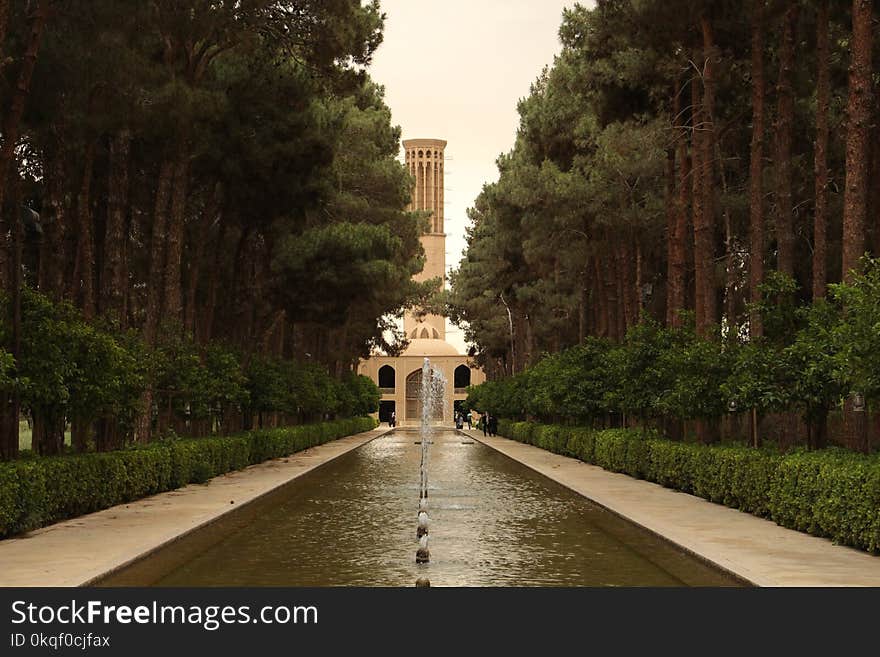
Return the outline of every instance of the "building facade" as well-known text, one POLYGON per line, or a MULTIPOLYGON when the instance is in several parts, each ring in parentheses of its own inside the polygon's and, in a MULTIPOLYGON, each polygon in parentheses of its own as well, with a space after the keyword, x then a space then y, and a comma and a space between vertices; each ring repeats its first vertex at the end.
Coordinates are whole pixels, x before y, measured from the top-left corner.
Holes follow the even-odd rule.
MULTIPOLYGON (((398 424, 415 424, 421 420, 421 375, 424 358, 428 358, 433 366, 441 370, 447 382, 442 407, 436 410, 435 417, 438 422, 452 423, 456 402, 466 399, 466 386, 479 384, 485 380, 483 372, 474 366, 470 359, 446 341, 446 317, 421 312, 417 309, 404 316, 404 329, 410 344, 402 356, 394 357, 376 354, 360 363, 359 372, 376 382, 382 394, 379 417, 386 422, 391 412, 395 412, 398 424)), ((420 239, 426 256, 425 268, 414 277, 418 282, 438 277, 445 282, 444 171, 446 141, 437 139, 412 139, 403 141, 405 152, 405 164, 415 181, 409 210, 429 212, 429 227, 420 239)))

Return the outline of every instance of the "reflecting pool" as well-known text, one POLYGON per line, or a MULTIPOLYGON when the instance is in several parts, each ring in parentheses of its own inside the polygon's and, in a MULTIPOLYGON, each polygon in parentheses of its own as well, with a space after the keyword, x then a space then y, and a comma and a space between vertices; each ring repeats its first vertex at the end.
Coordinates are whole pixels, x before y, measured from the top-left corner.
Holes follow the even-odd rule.
POLYGON ((101 585, 208 586, 413 586, 417 577, 429 577, 432 586, 738 586, 738 580, 486 446, 451 430, 435 431, 429 457, 430 564, 415 564, 420 451, 419 433, 397 429, 333 461, 102 581, 101 585))

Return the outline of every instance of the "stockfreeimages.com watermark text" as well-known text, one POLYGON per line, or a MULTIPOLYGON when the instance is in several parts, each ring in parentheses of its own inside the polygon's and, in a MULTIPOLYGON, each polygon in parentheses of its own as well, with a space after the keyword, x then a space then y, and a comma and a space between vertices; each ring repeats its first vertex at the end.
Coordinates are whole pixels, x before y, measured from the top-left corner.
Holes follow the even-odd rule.
POLYGON ((132 605, 107 604, 99 600, 91 600, 83 603, 75 600, 62 604, 36 604, 21 600, 11 603, 12 624, 33 626, 59 624, 64 625, 127 625, 131 624, 154 625, 189 625, 198 626, 208 631, 214 631, 225 625, 246 624, 318 624, 318 611, 315 605, 269 605, 253 609, 250 605, 198 605, 164 604, 154 601, 148 604, 132 605))

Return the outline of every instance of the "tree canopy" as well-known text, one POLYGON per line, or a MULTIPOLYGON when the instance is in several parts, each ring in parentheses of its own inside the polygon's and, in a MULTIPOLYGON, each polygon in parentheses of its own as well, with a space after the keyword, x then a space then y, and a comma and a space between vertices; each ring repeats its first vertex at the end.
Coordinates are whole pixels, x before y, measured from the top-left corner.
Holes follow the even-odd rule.
POLYGON ((57 446, 69 421, 79 444, 120 444, 131 439, 146 440, 157 430, 198 433, 219 425, 231 430, 275 412, 298 416, 368 410, 358 383, 347 383, 359 358, 385 342, 389 319, 426 293, 409 279, 421 268, 420 218, 406 212, 411 180, 398 155, 400 133, 367 67, 382 38, 384 16, 377 1, 331 0, 121 3, 108 1, 44 0, 11 4, 0 18, 0 144, 0 285, 5 292, 4 392, 0 455, 15 456, 20 408, 40 427, 40 439, 57 446), (316 402, 311 387, 327 375, 342 387, 316 402), (105 377, 73 386, 71 367, 83 367, 82 376, 105 377), (277 380, 265 381, 254 363, 270 363, 277 380), (25 333, 38 326, 40 338, 25 333))

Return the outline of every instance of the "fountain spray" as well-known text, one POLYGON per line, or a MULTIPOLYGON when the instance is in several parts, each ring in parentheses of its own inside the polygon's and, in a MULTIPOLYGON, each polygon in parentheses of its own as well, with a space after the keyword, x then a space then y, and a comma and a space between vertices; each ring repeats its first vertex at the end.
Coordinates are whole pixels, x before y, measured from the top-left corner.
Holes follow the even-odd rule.
POLYGON ((428 504, 428 481, 427 477, 428 447, 431 441, 432 428, 431 421, 434 409, 442 395, 445 381, 441 372, 431 367, 429 359, 425 358, 423 363, 422 372, 421 400, 422 404, 421 436, 420 491, 419 499, 417 535, 419 542, 419 547, 416 553, 416 563, 421 564, 430 563, 430 552, 428 548, 429 525, 428 504))
POLYGON ((421 382, 421 400, 422 404, 421 435, 420 486, 417 535, 419 542, 419 547, 416 553, 416 563, 421 564, 430 562, 430 553, 428 547, 428 540, 429 518, 427 511, 428 486, 427 481, 427 467, 428 445, 430 438, 431 390, 431 369, 429 359, 425 358, 423 362, 421 382))

